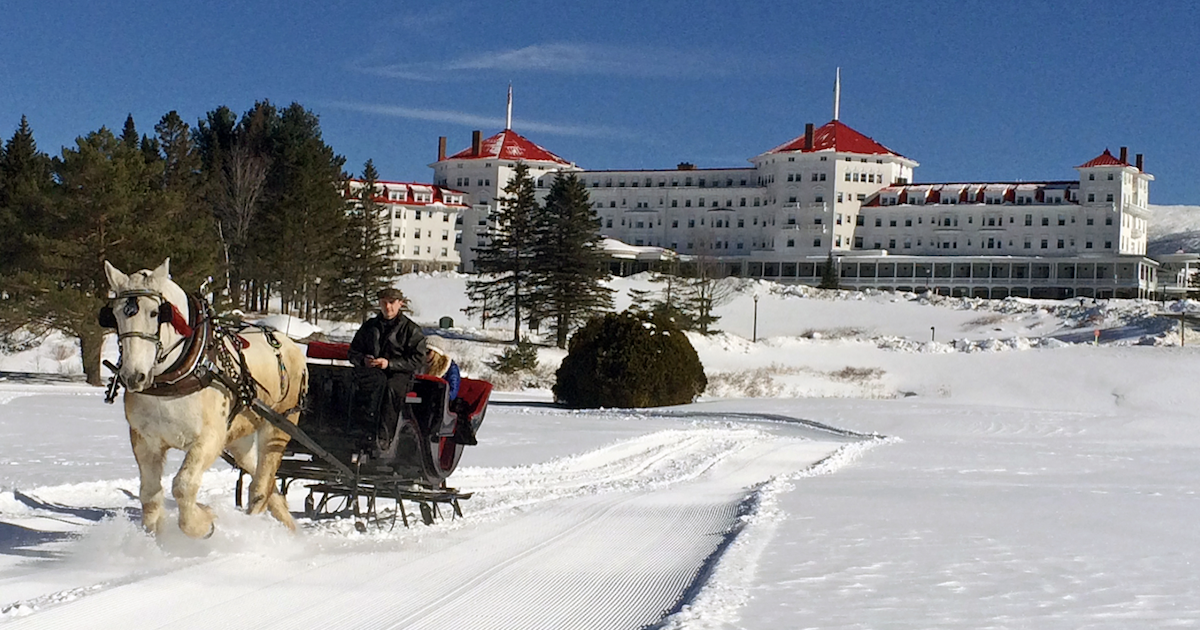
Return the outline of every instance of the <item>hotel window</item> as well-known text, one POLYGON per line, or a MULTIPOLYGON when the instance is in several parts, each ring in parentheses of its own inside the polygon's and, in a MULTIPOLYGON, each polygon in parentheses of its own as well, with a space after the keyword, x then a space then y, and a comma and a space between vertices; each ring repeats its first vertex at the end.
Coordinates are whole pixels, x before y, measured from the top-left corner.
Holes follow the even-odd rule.
POLYGON ((688 227, 690 228, 694 228, 695 226, 695 219, 689 219, 688 222, 688 227))
POLYGON ((613 222, 611 218, 608 218, 606 222, 606 227, 608 228, 612 228, 613 226, 613 222))
POLYGON ((795 242, 794 239, 788 239, 787 242, 787 247, 794 247, 795 242))
POLYGON ((1107 202, 1111 202, 1115 199, 1112 193, 1108 193, 1106 196, 1106 200, 1107 202))
POLYGON ((821 237, 817 237, 813 239, 813 247, 820 247, 821 245, 821 237))
POLYGON ((888 244, 888 248, 891 249, 895 249, 896 247, 896 240, 894 239, 889 239, 888 244))
POLYGON ((739 218, 738 221, 737 227, 740 228, 744 227, 744 219, 739 218))
POLYGON ((1105 241, 1105 249, 1112 249, 1112 241, 1105 241))
POLYGON ((1092 249, 1093 247, 1093 242, 1089 240, 1085 242, 1085 249, 1092 249))
POLYGON ((1105 221, 1105 225, 1110 226, 1114 223, 1111 216, 1107 216, 1105 221))
POLYGON ((1087 201, 1089 202, 1093 202, 1095 201, 1095 197, 1094 193, 1089 193, 1087 197, 1087 201))
POLYGON ((863 237, 859 236, 854 237, 853 247, 859 249, 863 248, 863 237))
POLYGON ((814 198, 815 203, 823 203, 823 195, 818 195, 814 198))
POLYGON ((1057 248, 1059 249, 1063 249, 1065 244, 1063 239, 1059 238, 1061 239, 1057 239, 1057 248))
POLYGON ((671 227, 674 228, 678 228, 678 220, 673 220, 672 223, 671 227))
POLYGON ((1025 220, 1024 225, 1027 226, 1031 226, 1032 224, 1032 215, 1030 214, 1026 214, 1025 216, 1025 220))
POLYGON ((1065 219, 1063 215, 1059 215, 1057 219, 1057 222, 1058 226, 1064 226, 1065 224, 1065 219))

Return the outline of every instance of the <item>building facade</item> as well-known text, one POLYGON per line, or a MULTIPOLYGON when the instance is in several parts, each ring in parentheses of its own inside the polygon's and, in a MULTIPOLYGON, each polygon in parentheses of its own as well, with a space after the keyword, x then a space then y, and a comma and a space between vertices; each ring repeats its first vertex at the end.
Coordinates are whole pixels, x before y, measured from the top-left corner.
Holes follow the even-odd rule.
MULTIPOLYGON (((461 214, 468 209, 463 192, 429 184, 383 181, 378 181, 374 200, 382 213, 387 255, 392 261, 394 272, 398 274, 421 271, 446 271, 459 269, 462 261, 455 244, 457 239, 457 227, 461 214)), ((361 180, 353 179, 347 183, 346 198, 359 197, 364 184, 361 180)))
POLYGON ((750 167, 700 169, 686 163, 664 170, 586 170, 550 152, 508 129, 484 141, 476 131, 471 148, 446 157, 444 139, 440 140, 435 182, 465 191, 469 209, 463 213, 461 250, 465 271, 472 271, 470 249, 486 236, 488 218, 518 162, 526 162, 543 195, 559 172, 574 172, 584 181, 605 237, 630 245, 670 249, 683 257, 713 265, 718 273, 816 285, 829 258, 834 260, 844 287, 929 290, 950 295, 1046 297, 1137 297, 1156 292, 1158 263, 1146 257, 1149 181, 1140 153, 1132 164, 1124 147, 1116 157, 1108 151, 1076 167, 1079 180, 1015 182, 912 183, 917 163, 835 119, 818 128, 809 123, 804 134, 750 159, 750 167))

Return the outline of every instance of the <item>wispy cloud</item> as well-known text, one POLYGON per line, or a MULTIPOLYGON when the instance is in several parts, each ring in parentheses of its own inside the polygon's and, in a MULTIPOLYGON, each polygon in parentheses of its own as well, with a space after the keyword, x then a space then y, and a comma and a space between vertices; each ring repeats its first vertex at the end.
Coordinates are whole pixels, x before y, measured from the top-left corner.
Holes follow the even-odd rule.
MULTIPOLYGON (((377 104, 338 101, 328 103, 324 106, 345 110, 398 118, 449 123, 483 129, 502 127, 504 123, 504 118, 483 116, 465 112, 446 110, 415 108, 377 104)), ((551 123, 516 119, 513 126, 518 130, 560 136, 616 138, 630 139, 635 135, 628 131, 610 127, 551 123)))
POLYGON ((414 80, 438 80, 452 74, 498 70, 513 72, 539 72, 565 74, 613 75, 645 78, 686 77, 729 73, 733 65, 730 61, 703 51, 684 51, 664 48, 615 46, 577 43, 547 43, 527 46, 522 48, 493 51, 438 61, 369 65, 358 68, 362 72, 381 76, 414 80))

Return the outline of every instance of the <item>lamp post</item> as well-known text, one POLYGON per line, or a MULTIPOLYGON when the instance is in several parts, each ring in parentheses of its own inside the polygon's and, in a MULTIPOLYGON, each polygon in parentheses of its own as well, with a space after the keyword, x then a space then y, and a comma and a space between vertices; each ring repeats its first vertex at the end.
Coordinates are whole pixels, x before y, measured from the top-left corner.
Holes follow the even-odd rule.
POLYGON ((755 343, 757 342, 757 312, 759 296, 756 292, 753 297, 754 306, 753 311, 753 337, 752 342, 755 343))
POLYGON ((317 276, 314 280, 315 287, 314 292, 313 321, 316 325, 320 312, 320 292, 321 278, 317 276))

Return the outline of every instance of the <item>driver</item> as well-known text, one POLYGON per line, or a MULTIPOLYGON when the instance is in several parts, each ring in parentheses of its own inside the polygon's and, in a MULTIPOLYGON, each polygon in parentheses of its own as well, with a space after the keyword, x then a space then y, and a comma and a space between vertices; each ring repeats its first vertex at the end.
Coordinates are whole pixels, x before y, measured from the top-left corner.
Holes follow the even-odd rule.
POLYGON ((424 370, 426 358, 426 340, 419 326, 400 312, 406 303, 403 293, 396 288, 385 288, 378 293, 379 314, 366 321, 357 332, 352 340, 348 354, 349 361, 357 368, 365 370, 380 370, 386 379, 391 401, 392 410, 398 417, 411 384, 413 374, 424 370))

